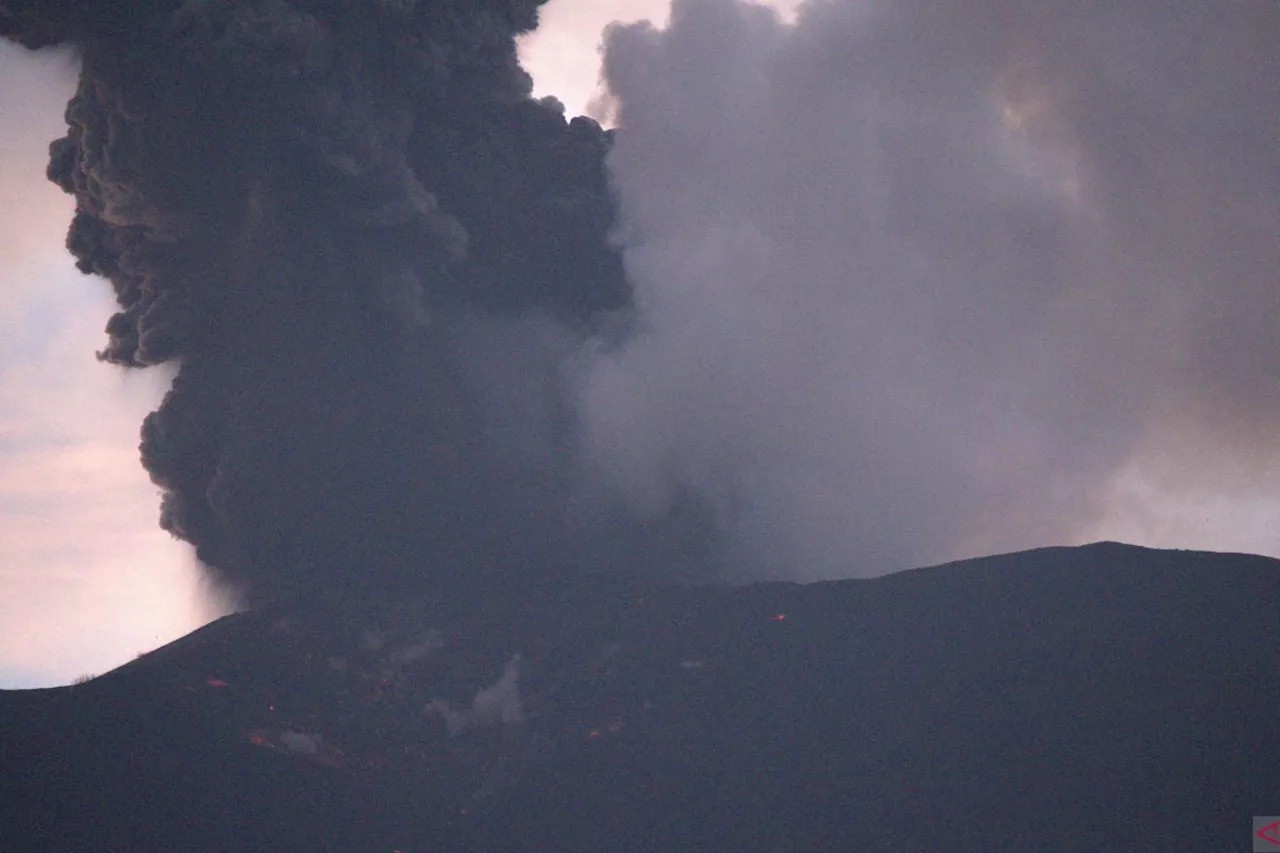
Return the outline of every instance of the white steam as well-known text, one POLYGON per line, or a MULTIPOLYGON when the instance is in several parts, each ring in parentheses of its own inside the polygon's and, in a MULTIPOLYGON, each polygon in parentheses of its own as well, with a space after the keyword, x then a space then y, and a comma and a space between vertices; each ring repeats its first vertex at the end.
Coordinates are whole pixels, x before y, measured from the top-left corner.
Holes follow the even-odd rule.
POLYGON ((457 736, 469 730, 499 725, 506 732, 514 731, 524 720, 524 706, 521 698, 519 684, 521 672, 522 656, 517 652, 508 661, 501 676, 492 684, 479 690, 473 700, 470 708, 455 709, 445 700, 435 700, 427 706, 427 710, 438 714, 444 719, 449 737, 457 736))
POLYGON ((603 78, 620 136, 609 163, 621 209, 620 239, 637 296, 636 333, 619 349, 602 347, 581 386, 589 465, 640 513, 656 516, 692 489, 718 511, 734 562, 752 573, 809 577, 875 573, 974 553, 1075 540, 1107 521, 1118 478, 1154 458, 1162 476, 1190 488, 1251 489, 1197 463, 1227 456, 1246 473, 1277 463, 1271 426, 1280 421, 1280 286, 1280 118, 1280 4, 1032 4, 1007 1, 810 2, 790 24, 771 10, 732 0, 676 0, 666 30, 643 23, 607 33, 603 78))

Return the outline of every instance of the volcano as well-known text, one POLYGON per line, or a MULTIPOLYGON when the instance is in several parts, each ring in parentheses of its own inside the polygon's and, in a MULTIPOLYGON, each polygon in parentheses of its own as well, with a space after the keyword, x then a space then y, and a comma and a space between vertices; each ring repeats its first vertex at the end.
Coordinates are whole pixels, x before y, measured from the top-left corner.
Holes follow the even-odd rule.
POLYGON ((1274 813, 1280 801, 1280 678, 1280 562, 1262 557, 1154 550, 1104 543, 991 557, 863 580, 711 587, 574 585, 528 596, 459 600, 354 600, 271 606, 230 616, 83 685, 0 693, 0 734, 4 765, 0 849, 19 851, 736 851, 1247 850, 1252 815, 1274 813))

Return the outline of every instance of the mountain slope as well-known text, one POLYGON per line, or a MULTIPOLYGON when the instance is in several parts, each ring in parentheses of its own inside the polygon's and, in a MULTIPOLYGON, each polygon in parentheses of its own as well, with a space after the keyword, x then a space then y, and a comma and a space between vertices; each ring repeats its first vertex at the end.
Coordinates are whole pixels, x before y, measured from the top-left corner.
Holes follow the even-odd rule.
POLYGON ((233 615, 82 687, 0 693, 0 850, 577 851, 1248 850, 1250 816, 1280 811, 1280 618, 1280 563, 1260 557, 1157 551, 1104 543, 967 561, 870 580, 723 588, 576 589, 476 602, 351 602, 233 615))

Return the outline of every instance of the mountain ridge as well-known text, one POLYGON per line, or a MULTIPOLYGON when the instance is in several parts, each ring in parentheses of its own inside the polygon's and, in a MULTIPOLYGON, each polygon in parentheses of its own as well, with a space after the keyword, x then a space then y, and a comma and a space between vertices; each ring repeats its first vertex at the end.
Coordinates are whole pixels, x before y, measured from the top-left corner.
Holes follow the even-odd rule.
POLYGON ((557 850, 757 850, 1248 849, 1250 817, 1280 808, 1280 768, 1266 758, 1280 741, 1280 562, 1272 559, 1094 543, 961 561, 869 579, 722 587, 573 588, 510 602, 497 595, 462 608, 440 600, 272 608, 227 617, 84 685, 41 691, 0 691, 0 738, 7 767, 0 850, 557 850))

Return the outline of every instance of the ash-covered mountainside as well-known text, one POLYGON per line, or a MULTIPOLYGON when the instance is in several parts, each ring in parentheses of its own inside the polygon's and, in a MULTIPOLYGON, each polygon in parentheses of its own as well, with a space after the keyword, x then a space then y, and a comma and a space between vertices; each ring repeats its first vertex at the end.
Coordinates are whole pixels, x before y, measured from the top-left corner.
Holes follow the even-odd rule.
POLYGON ((1280 562, 1259 557, 1147 550, 1110 543, 993 557, 869 580, 742 587, 576 587, 524 603, 376 600, 235 614, 81 687, 0 694, 1 849, 31 851, 600 851, 1249 850, 1251 815, 1274 813, 1280 798, 1280 716, 1280 562))

